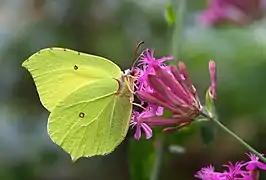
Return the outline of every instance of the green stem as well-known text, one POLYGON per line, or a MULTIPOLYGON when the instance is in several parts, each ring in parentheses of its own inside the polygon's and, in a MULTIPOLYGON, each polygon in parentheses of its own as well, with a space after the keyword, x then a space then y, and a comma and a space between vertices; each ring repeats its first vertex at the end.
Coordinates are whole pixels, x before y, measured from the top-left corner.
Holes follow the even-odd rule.
POLYGON ((175 25, 173 30, 172 41, 172 53, 177 60, 181 58, 181 53, 182 49, 183 39, 184 33, 183 35, 184 29, 184 21, 186 10, 186 0, 181 0, 177 1, 172 1, 173 5, 176 9, 176 18, 175 25))
POLYGON ((157 139, 156 146, 156 151, 155 162, 153 166, 153 168, 151 172, 150 180, 158 180, 160 176, 160 172, 163 161, 164 153, 164 138, 160 139, 157 139))
POLYGON ((212 121, 227 133, 233 137, 241 144, 245 147, 251 152, 256 155, 256 156, 260 158, 259 159, 265 163, 266 163, 266 158, 257 151, 243 140, 230 130, 219 121, 215 118, 211 117, 208 115, 202 112, 201 115, 208 119, 212 121))

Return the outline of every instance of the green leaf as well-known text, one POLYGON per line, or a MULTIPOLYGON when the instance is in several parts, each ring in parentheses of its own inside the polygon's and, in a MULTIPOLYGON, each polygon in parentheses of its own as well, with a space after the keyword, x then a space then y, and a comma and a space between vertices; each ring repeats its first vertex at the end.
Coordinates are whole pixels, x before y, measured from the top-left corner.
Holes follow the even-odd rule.
POLYGON ((174 8, 172 4, 171 3, 167 3, 166 5, 165 14, 165 19, 168 24, 169 25, 171 26, 175 24, 176 20, 176 16, 174 8))
POLYGON ((211 121, 204 121, 206 122, 201 122, 200 131, 202 140, 205 145, 209 145, 213 140, 214 139, 216 130, 215 127, 214 123, 211 121))

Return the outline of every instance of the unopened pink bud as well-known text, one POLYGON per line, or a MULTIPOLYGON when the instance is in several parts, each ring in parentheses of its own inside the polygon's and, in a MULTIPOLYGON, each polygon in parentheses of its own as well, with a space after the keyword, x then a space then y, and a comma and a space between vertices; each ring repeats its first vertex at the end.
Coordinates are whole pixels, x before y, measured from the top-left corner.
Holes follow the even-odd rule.
POLYGON ((188 72, 186 66, 184 62, 180 61, 178 64, 178 65, 180 72, 184 78, 185 81, 189 88, 189 91, 194 95, 196 94, 196 90, 193 86, 189 77, 188 72))
POLYGON ((210 60, 209 63, 209 71, 211 80, 211 84, 210 93, 212 99, 216 99, 216 82, 217 78, 216 71, 216 66, 214 61, 212 60, 210 60))

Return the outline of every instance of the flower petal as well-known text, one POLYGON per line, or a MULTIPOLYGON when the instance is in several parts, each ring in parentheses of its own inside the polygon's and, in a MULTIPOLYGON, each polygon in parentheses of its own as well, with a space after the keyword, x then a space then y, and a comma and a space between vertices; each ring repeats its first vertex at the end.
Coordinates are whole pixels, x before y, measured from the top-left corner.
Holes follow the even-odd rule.
POLYGON ((179 113, 179 109, 173 107, 165 102, 160 99, 162 99, 161 97, 159 98, 155 97, 156 94, 152 94, 142 91, 137 91, 136 94, 139 99, 148 103, 154 104, 159 106, 164 107, 174 112, 175 112, 179 113))
POLYGON ((210 60, 209 65, 209 72, 211 80, 211 84, 210 93, 212 99, 216 99, 216 80, 217 82, 216 67, 215 62, 212 60, 210 60))
POLYGON ((174 93, 163 83, 161 79, 155 75, 148 75, 148 81, 150 85, 153 89, 164 97, 167 101, 166 103, 169 105, 173 105, 177 106, 178 105, 185 104, 184 100, 181 99, 174 93))
POLYGON ((246 167, 247 170, 251 171, 255 170, 257 165, 256 166, 257 163, 252 161, 248 163, 246 167))
POLYGON ((257 164, 258 168, 262 170, 266 170, 266 164, 262 163, 263 162, 258 162, 257 164))
POLYGON ((171 72, 172 71, 168 71, 165 69, 158 67, 159 68, 155 68, 155 72, 159 79, 161 79, 162 82, 172 90, 174 94, 188 104, 191 103, 189 97, 186 93, 183 86, 176 80, 174 76, 171 72))
POLYGON ((180 61, 178 64, 179 69, 181 74, 184 76, 186 84, 187 84, 190 92, 191 92, 194 96, 196 93, 195 89, 196 90, 192 84, 190 79, 188 73, 186 66, 184 62, 180 61))
POLYGON ((153 133, 152 134, 152 130, 146 123, 142 123, 141 126, 146 136, 146 139, 150 139, 151 138, 153 133))
POLYGON ((138 124, 136 124, 136 130, 134 136, 135 139, 139 140, 141 136, 141 126, 138 124))

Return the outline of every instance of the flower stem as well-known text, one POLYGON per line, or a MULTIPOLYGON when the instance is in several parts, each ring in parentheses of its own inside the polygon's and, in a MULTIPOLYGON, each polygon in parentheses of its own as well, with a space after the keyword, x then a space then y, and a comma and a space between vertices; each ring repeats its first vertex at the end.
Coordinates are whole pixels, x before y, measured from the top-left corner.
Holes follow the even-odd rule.
POLYGON ((254 154, 258 157, 259 157, 259 159, 265 163, 266 163, 266 159, 262 154, 257 151, 243 140, 230 130, 219 121, 215 118, 211 117, 208 115, 202 112, 201 115, 208 119, 212 121, 227 133, 233 137, 241 144, 254 154))
POLYGON ((156 146, 156 157, 155 162, 153 166, 153 168, 151 172, 150 180, 158 180, 160 175, 160 170, 163 162, 164 152, 164 140, 163 138, 161 139, 157 139, 156 146))
MULTIPOLYGON (((173 4, 176 9, 176 20, 175 25, 173 30, 172 39, 172 53, 177 60, 181 58, 182 45, 184 33, 184 21, 186 10, 186 0, 181 0, 177 1, 172 1, 173 4)), ((176 64, 178 63, 177 61, 176 64)))

